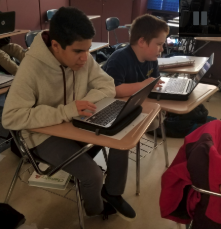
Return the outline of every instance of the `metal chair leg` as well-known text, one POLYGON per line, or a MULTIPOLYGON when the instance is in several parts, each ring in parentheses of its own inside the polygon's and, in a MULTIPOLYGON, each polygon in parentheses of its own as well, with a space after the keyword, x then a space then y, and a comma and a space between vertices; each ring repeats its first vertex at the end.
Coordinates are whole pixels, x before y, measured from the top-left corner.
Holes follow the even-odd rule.
POLYGON ((154 149, 157 145, 157 130, 155 128, 154 133, 154 149))
POLYGON ((102 149, 103 155, 107 166, 108 160, 107 152, 105 147, 103 147, 102 149))
POLYGON ((81 229, 85 229, 84 222, 84 217, 83 212, 82 201, 80 191, 79 183, 78 179, 74 178, 75 181, 76 191, 77 204, 78 208, 79 222, 80 227, 81 229))
POLYGON ((165 158, 166 168, 170 167, 169 166, 169 162, 168 155, 167 147, 166 136, 165 132, 164 121, 160 121, 162 120, 162 114, 160 110, 159 120, 161 128, 162 136, 163 143, 164 149, 165 158))
POLYGON ((191 229, 192 227, 193 219, 189 225, 186 225, 186 229, 191 229))
POLYGON ((12 181, 7 194, 5 200, 4 204, 5 202, 6 204, 8 203, 12 193, 18 177, 19 175, 19 173, 23 164, 23 158, 20 159, 20 160, 17 168, 12 181))
POLYGON ((136 146, 136 195, 140 195, 140 141, 139 141, 136 146))

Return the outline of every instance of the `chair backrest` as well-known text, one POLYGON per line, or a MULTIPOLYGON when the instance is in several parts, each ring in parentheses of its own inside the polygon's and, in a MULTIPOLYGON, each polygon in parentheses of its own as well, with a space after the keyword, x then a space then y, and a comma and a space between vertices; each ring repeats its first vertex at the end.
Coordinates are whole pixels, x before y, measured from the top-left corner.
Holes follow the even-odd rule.
POLYGON ((52 171, 54 167, 50 166, 44 171, 41 170, 38 165, 38 162, 42 162, 44 163, 46 162, 42 160, 35 155, 35 157, 32 152, 28 147, 25 141, 22 136, 21 131, 19 131, 9 130, 13 138, 16 145, 19 150, 24 161, 29 161, 32 165, 37 173, 41 175, 47 175, 52 171))
POLYGON ((122 43, 116 47, 116 50, 123 48, 129 45, 129 43, 122 43))
POLYGON ((109 40, 109 32, 112 31, 114 32, 116 42, 118 45, 118 41, 117 36, 115 30, 116 29, 119 27, 119 23, 120 23, 118 18, 116 17, 110 17, 112 18, 107 18, 106 21, 106 29, 108 32, 108 43, 110 43, 109 40))
POLYGON ((57 9, 50 9, 52 10, 48 10, 47 13, 47 17, 49 21, 50 21, 53 16, 57 11, 57 9))
POLYGON ((33 30, 35 31, 31 31, 27 33, 26 32, 25 38, 25 42, 27 47, 30 47, 33 41, 35 36, 40 32, 42 31, 40 30, 33 30))
POLYGON ((119 23, 120 23, 118 18, 116 17, 109 17, 111 18, 107 18, 106 21, 106 30, 111 31, 117 29, 119 27, 119 23))

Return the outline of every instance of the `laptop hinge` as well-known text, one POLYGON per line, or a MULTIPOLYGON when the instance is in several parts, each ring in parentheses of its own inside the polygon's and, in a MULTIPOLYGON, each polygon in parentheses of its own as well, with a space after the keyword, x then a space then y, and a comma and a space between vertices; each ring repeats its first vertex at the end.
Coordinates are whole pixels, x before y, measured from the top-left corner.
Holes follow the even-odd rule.
POLYGON ((188 84, 186 92, 187 94, 191 91, 193 84, 193 80, 190 80, 188 84))

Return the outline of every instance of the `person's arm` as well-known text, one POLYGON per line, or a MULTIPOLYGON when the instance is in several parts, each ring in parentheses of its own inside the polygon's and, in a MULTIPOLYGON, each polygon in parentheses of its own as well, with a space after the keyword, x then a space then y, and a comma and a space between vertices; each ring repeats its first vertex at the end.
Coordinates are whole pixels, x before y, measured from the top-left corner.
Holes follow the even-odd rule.
POLYGON ((116 93, 114 82, 113 78, 101 69, 97 62, 95 62, 95 61, 91 55, 89 55, 88 60, 89 67, 88 72, 89 70, 88 87, 88 91, 89 91, 85 97, 80 100, 83 100, 88 101, 92 103, 96 102, 106 97, 115 97, 116 93))
POLYGON ((118 98, 131 96, 132 95, 141 89, 145 86, 150 83, 155 79, 153 78, 149 78, 141 82, 126 84, 122 84, 118 86, 116 86, 116 97, 118 98))
POLYGON ((116 89, 116 96, 117 98, 126 97, 130 96, 139 90, 144 86, 145 86, 145 82, 141 82, 131 83, 130 84, 126 83, 127 71, 126 67, 124 66, 127 66, 126 62, 124 62, 124 58, 122 58, 116 55, 117 54, 112 54, 112 55, 105 65, 103 67, 104 71, 111 76, 114 80, 115 85, 116 89))
POLYGON ((37 85, 35 81, 36 79, 36 72, 39 72, 40 66, 35 66, 36 69, 34 71, 34 60, 25 58, 21 64, 7 96, 3 111, 2 119, 2 123, 5 129, 17 130, 28 129, 43 127, 59 124, 63 122, 68 122, 75 116, 79 115, 74 101, 66 105, 61 104, 57 107, 53 107, 49 105, 36 105, 38 97, 37 85))

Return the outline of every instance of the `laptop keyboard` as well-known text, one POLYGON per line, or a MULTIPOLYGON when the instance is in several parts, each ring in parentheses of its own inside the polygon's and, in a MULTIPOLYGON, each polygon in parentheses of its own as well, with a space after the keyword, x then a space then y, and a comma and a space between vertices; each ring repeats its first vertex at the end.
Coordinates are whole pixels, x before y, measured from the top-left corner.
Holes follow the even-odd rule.
POLYGON ((172 78, 171 80, 170 78, 166 86, 165 90, 166 92, 175 93, 179 93, 179 94, 183 93, 184 90, 187 82, 187 79, 176 78, 172 78))
POLYGON ((100 111, 98 112, 94 115, 90 117, 87 121, 88 122, 95 124, 102 125, 100 126, 105 126, 116 118, 122 109, 126 102, 125 101, 115 100, 115 101, 100 111))

